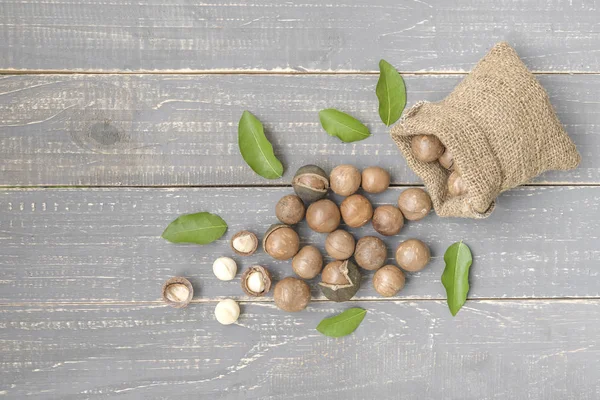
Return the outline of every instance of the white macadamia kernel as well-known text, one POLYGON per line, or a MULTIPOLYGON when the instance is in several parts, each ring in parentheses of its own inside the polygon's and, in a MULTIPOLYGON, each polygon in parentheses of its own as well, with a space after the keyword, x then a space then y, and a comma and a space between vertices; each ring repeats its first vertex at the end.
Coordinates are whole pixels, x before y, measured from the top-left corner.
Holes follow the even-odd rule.
POLYGON ((232 259, 228 257, 219 257, 214 261, 213 266, 213 272, 216 277, 220 280, 224 281, 228 281, 234 279, 237 273, 237 266, 236 262, 232 259))
POLYGON ((246 281, 247 288, 251 291, 255 293, 261 293, 264 291, 265 287, 264 281, 261 273, 257 271, 258 272, 254 272, 249 275, 246 281))
POLYGON ((241 235, 234 239, 232 244, 235 250, 241 253, 247 253, 251 252, 255 247, 255 243, 253 237, 249 235, 241 235))
POLYGON ((224 325, 229 325, 235 323, 238 319, 240 314, 240 310, 239 306, 237 302, 231 299, 226 299, 221 301, 216 305, 215 310, 215 316, 218 322, 224 325))

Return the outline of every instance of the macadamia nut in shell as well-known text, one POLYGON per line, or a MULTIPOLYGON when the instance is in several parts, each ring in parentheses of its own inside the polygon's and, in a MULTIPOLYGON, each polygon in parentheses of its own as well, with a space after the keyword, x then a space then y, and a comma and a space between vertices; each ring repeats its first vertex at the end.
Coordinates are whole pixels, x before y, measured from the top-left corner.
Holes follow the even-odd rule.
POLYGON ((410 239, 401 243, 396 250, 395 256, 398 264, 404 270, 411 272, 416 272, 422 270, 430 262, 430 251, 428 246, 420 240, 414 239, 410 239))
POLYGON ((342 218, 347 225, 354 228, 360 227, 366 224, 373 216, 373 209, 371 204, 367 198, 359 194, 354 194, 343 200, 340 206, 340 210, 342 218))
POLYGON ((321 233, 329 233, 337 229, 340 223, 340 211, 337 205, 332 201, 328 199, 322 199, 310 205, 307 210, 306 219, 309 226, 313 231, 321 233))
POLYGON ((282 310, 289 312, 297 312, 306 308, 310 301, 311 297, 310 289, 307 283, 300 279, 291 277, 287 277, 277 283, 274 290, 274 299, 276 306, 282 310))
POLYGON ((363 190, 369 193, 380 193, 384 191, 389 187, 390 181, 390 175, 388 171, 379 167, 369 167, 362 171, 362 186, 363 190))
POLYGON ((343 196, 348 196, 354 193, 359 189, 361 182, 361 173, 357 168, 351 165, 339 165, 332 170, 329 180, 332 191, 337 194, 343 196))
POLYGON ((358 240, 354 254, 354 258, 357 264, 361 267, 368 270, 376 270, 383 266, 387 258, 387 248, 384 242, 380 238, 373 236, 366 236, 358 240))
POLYGON ((299 252, 292 258, 292 269, 298 276, 304 279, 311 279, 317 276, 321 271, 323 267, 323 258, 319 249, 312 245, 308 245, 301 248, 299 252))
POLYGON ((432 202, 429 194, 420 188, 411 188, 403 191, 398 198, 398 206, 405 218, 411 221, 416 221, 425 217, 431 210, 432 206, 432 202))

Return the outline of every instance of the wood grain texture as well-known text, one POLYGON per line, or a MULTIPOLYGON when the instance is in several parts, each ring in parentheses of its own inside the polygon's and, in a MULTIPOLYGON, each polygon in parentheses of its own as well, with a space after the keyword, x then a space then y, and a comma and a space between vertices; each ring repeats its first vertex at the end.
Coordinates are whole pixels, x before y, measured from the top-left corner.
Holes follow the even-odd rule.
MULTIPOLYGON (((274 208, 279 198, 291 191, 286 188, 207 188, 203 189, 77 189, 2 190, 0 196, 0 303, 106 302, 159 301, 161 284, 172 275, 188 276, 195 287, 196 301, 211 301, 226 297, 246 299, 240 288, 239 277, 244 268, 256 264, 268 266, 276 280, 292 275, 290 261, 275 261, 261 250, 251 257, 236 257, 229 247, 229 240, 236 232, 244 229, 254 231, 260 238, 270 224, 275 223, 274 208), (230 226, 223 239, 205 246, 172 244, 159 237, 165 227, 180 214, 207 210, 220 215, 230 226), (226 282, 217 280, 212 273, 212 263, 219 256, 231 256, 239 262, 238 279, 226 282)), ((433 214, 421 221, 408 223, 398 236, 385 239, 391 263, 394 249, 403 239, 420 238, 431 246, 433 258, 430 265, 419 273, 409 274, 405 289, 399 293, 400 298, 421 299, 445 299, 445 291, 439 279, 444 268, 443 253, 454 242, 464 240, 474 253, 469 298, 600 297, 598 283, 600 214, 593 211, 600 200, 600 187, 526 187, 505 193, 499 199, 497 209, 488 220, 441 219, 433 214)), ((303 244, 314 244, 323 249, 325 235, 312 232, 303 221, 298 230, 303 244)), ((363 271, 362 286, 356 297, 363 299, 379 299, 371 284, 372 272, 363 271)), ((369 196, 375 205, 395 203, 401 190, 392 189, 380 195, 369 196)), ((370 225, 351 231, 357 238, 375 233, 370 225)), ((322 299, 316 279, 310 282, 314 297, 322 299)), ((257 300, 273 301, 270 296, 257 300)))
POLYGON ((594 0, 563 1, 553 0, 524 0, 510 1, 462 0, 450 2, 443 0, 358 0, 323 3, 318 0, 308 0, 300 3, 269 0, 242 2, 228 0, 215 2, 174 0, 156 0, 107 2, 98 0, 32 2, 23 0, 5 0, 0 5, 0 69, 137 71, 142 70, 193 70, 242 69, 310 71, 349 70, 376 71, 379 58, 385 58, 403 71, 467 71, 495 42, 507 40, 513 43, 530 67, 536 70, 597 72, 600 61, 597 44, 600 40, 597 24, 598 6, 594 0))
POLYGON ((355 302, 351 304, 368 310, 365 320, 355 333, 345 338, 333 339, 322 336, 314 329, 321 319, 345 309, 348 305, 316 302, 303 312, 292 314, 281 312, 271 303, 242 304, 242 316, 236 325, 220 326, 213 315, 214 304, 193 305, 185 310, 175 310, 165 306, 140 305, 128 306, 81 306, 54 308, 0 307, 0 393, 9 399, 94 399, 112 397, 123 399, 313 399, 331 396, 352 400, 401 398, 467 400, 497 399, 596 400, 600 394, 597 366, 600 346, 600 300, 570 301, 471 301, 452 319, 443 301, 355 302))
MULTIPOLYGON (((219 76, 124 75, 6 76, 0 80, 0 185, 50 185, 133 186, 240 185, 289 184, 297 168, 307 163, 315 163, 329 170, 337 164, 351 163, 363 168, 373 163, 391 170, 394 184, 419 184, 420 180, 410 171, 378 116, 375 89, 377 76, 219 76), (259 177, 243 161, 237 145, 237 124, 244 109, 254 113, 263 123, 277 155, 286 168, 283 178, 272 182, 259 177), (318 120, 318 110, 333 107, 349 113, 366 123, 374 135, 361 142, 345 144, 325 133, 318 120)), ((537 183, 600 183, 600 136, 597 131, 600 121, 597 94, 600 90, 600 76, 572 76, 546 75, 539 78, 547 89, 562 121, 582 154, 583 160, 579 169, 567 172, 550 172, 537 179, 537 183)), ((421 99, 435 101, 444 98, 463 77, 459 76, 406 76, 410 105, 421 99)))

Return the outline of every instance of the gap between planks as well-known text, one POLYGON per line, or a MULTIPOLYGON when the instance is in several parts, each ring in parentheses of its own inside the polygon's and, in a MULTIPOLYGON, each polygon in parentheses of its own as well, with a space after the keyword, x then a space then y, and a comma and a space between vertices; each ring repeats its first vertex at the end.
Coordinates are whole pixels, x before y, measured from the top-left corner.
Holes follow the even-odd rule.
MULTIPOLYGON (((210 188, 266 188, 270 189, 291 188, 292 184, 257 184, 205 185, 99 185, 95 186, 89 185, 32 185, 28 186, 24 185, 4 185, 0 184, 0 189, 5 190, 16 190, 20 189, 25 190, 76 189, 135 189, 187 189, 210 188)), ((600 186, 600 182, 596 183, 588 183, 554 182, 550 183, 544 182, 532 182, 518 186, 521 187, 588 187, 592 188, 600 186)), ((423 184, 408 183, 404 184, 390 184, 389 188, 395 188, 424 187, 423 184)))
MULTIPOLYGON (((91 306, 152 306, 163 305, 169 307, 161 300, 156 300, 152 301, 105 301, 67 302, 40 302, 0 303, 0 307, 36 307, 91 306)), ((588 297, 540 297, 530 298, 514 297, 492 298, 494 297, 485 298, 467 299, 466 304, 475 302, 479 303, 490 302, 515 302, 530 303, 543 301, 546 302, 583 302, 600 300, 600 296, 590 296, 588 297)), ((343 303, 371 303, 428 302, 435 302, 446 301, 446 298, 390 298, 373 297, 369 298, 352 299, 343 303)), ((266 304, 270 303, 275 304, 272 297, 261 299, 235 299, 236 302, 244 304, 266 304)), ((221 297, 217 298, 195 299, 190 302, 190 304, 211 304, 219 302, 229 297, 221 297)), ((324 303, 339 304, 327 299, 312 299, 310 303, 324 303)))
MULTIPOLYGON (((125 70, 47 70, 40 69, 38 70, 0 69, 0 75, 179 75, 183 76, 188 75, 292 75, 378 75, 380 71, 374 70, 365 71, 355 70, 303 70, 285 69, 263 70, 244 69, 234 70, 221 69, 209 70, 133 70, 129 71, 125 70)), ((452 75, 467 75, 470 71, 399 71, 403 76, 452 75)), ((555 71, 533 70, 531 72, 536 75, 600 75, 600 71, 555 71)))

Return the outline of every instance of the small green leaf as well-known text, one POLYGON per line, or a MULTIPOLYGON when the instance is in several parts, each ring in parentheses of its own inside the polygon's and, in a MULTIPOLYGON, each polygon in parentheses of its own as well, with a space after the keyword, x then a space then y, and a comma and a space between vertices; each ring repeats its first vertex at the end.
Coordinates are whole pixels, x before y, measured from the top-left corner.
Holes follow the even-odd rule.
POLYGON ((340 337, 348 335, 356 330, 363 320, 367 311, 361 308, 351 308, 335 316, 323 319, 316 328, 321 334, 331 337, 340 337))
POLYGON ((468 246, 461 241, 453 244, 446 250, 444 257, 446 265, 441 278, 442 283, 446 290, 447 294, 447 300, 449 308, 454 317, 464 304, 466 300, 469 289, 469 270, 472 263, 472 255, 468 246))
POLYGON ((380 70, 380 74, 376 89, 376 94, 379 100, 379 114, 382 121, 388 126, 396 122, 400 117, 406 105, 406 89, 403 78, 393 66, 386 61, 382 59, 379 64, 380 70))
POLYGON ((227 230, 227 224, 220 216, 206 212, 202 212, 193 214, 183 215, 172 221, 162 234, 163 238, 173 243, 184 243, 207 244, 219 239, 227 230))
POLYGON ((251 167, 254 172, 267 179, 276 179, 282 177, 283 173, 283 167, 281 163, 275 155, 271 144, 264 134, 263 126, 259 120, 252 114, 248 111, 244 111, 238 125, 238 143, 241 154, 247 164, 251 167))
POLYGON ((319 112, 319 116, 321 124, 324 130, 331 136, 337 137, 345 143, 362 140, 370 136, 370 133, 367 127, 359 121, 351 116, 335 109, 324 109, 319 112))

